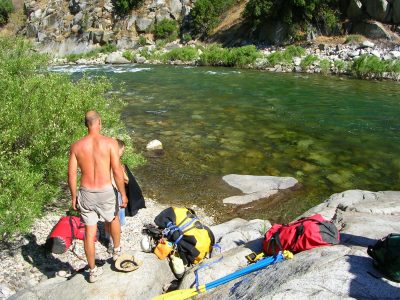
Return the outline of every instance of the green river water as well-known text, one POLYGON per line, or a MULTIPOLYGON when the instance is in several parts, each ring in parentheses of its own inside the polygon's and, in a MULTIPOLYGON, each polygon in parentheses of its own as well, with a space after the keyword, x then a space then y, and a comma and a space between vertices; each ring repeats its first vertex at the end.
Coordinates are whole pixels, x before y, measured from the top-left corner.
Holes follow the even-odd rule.
POLYGON ((136 149, 146 155, 145 146, 150 140, 159 139, 164 144, 165 152, 162 157, 149 157, 146 165, 136 169, 135 174, 145 194, 163 203, 178 205, 197 204, 224 220, 237 216, 247 218, 260 218, 283 222, 289 221, 309 208, 328 198, 331 194, 349 189, 384 190, 400 190, 400 84, 393 82, 364 81, 343 78, 298 74, 282 74, 227 68, 129 65, 125 66, 75 67, 53 67, 54 71, 70 72, 78 76, 85 71, 91 76, 106 75, 117 85, 123 81, 126 90, 114 89, 128 104, 123 111, 122 119, 132 134, 136 149), (223 206, 222 198, 241 193, 223 183, 222 175, 233 174, 292 176, 299 180, 300 186, 271 199, 262 200, 243 206, 223 206))

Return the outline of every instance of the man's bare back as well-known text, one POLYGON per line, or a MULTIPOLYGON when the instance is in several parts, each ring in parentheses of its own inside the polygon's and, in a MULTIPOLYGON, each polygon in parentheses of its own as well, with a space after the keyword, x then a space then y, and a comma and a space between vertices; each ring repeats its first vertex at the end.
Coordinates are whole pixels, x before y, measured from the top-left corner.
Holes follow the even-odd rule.
POLYGON ((113 139, 100 134, 101 126, 100 116, 95 112, 87 112, 87 118, 93 121, 88 125, 88 134, 83 138, 71 145, 68 172, 69 185, 71 193, 73 209, 76 209, 77 171, 78 167, 81 171, 81 176, 80 183, 81 187, 92 189, 101 189, 107 186, 111 185, 111 170, 113 173, 118 190, 122 193, 123 201, 121 207, 125 207, 127 203, 127 199, 125 194, 123 176, 123 172, 120 166, 118 150, 119 149, 117 141, 113 139))

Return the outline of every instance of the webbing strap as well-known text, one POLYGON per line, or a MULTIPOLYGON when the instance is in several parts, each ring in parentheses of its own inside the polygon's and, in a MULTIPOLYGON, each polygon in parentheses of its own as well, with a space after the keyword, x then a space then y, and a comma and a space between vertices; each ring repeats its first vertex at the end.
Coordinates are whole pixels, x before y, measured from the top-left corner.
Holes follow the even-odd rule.
MULTIPOLYGON (((200 292, 199 287, 199 282, 198 271, 207 267, 209 267, 215 264, 220 262, 223 258, 223 256, 222 256, 215 261, 209 263, 203 264, 200 266, 194 271, 195 275, 195 280, 196 290, 200 292)), ((222 248, 218 244, 214 244, 213 247, 214 248, 218 248, 220 252, 221 255, 222 251, 222 248)))

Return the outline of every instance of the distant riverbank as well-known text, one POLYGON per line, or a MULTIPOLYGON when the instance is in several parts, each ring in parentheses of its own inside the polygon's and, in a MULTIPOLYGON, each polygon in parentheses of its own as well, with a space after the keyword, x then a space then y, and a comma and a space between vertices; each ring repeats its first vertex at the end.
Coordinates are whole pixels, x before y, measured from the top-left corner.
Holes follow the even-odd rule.
POLYGON ((352 37, 347 44, 323 44, 303 46, 296 46, 292 45, 285 48, 277 47, 257 48, 253 45, 236 48, 223 48, 215 44, 209 45, 194 42, 184 45, 177 42, 166 44, 156 44, 143 46, 136 49, 117 50, 108 46, 104 46, 86 53, 68 55, 62 58, 53 58, 53 64, 72 64, 87 65, 110 64, 127 64, 131 63, 144 64, 163 64, 201 66, 218 66, 255 69, 278 72, 314 73, 326 75, 333 75, 350 76, 361 79, 384 79, 400 81, 400 46, 391 46, 383 47, 368 40, 360 41, 358 37, 352 37))

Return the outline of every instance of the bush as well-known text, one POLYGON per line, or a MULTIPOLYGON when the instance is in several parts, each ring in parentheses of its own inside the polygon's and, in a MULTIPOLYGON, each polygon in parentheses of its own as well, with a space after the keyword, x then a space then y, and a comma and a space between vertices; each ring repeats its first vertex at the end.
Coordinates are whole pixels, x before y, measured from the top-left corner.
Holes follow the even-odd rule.
POLYGON ((323 59, 320 61, 320 65, 321 73, 324 74, 328 74, 328 73, 330 70, 330 65, 331 65, 329 60, 327 59, 323 59))
POLYGON ((9 14, 13 11, 13 5, 11 0, 0 0, 0 26, 6 24, 9 18, 9 14))
POLYGON ((98 53, 103 53, 105 54, 115 52, 117 49, 116 45, 112 44, 106 44, 101 47, 101 48, 93 50, 88 52, 76 54, 69 54, 64 57, 70 62, 75 62, 80 59, 88 59, 96 57, 100 54, 98 53))
POLYGON ((203 50, 203 52, 200 57, 200 64, 203 65, 215 66, 242 67, 254 63, 257 58, 261 56, 254 45, 235 48, 223 48, 218 45, 211 45, 203 50))
POLYGON ((338 72, 340 73, 345 71, 347 67, 346 63, 344 61, 340 60, 336 60, 335 62, 334 60, 334 65, 338 72))
POLYGON ((375 56, 371 55, 366 55, 366 54, 361 56, 353 61, 352 70, 353 74, 360 78, 364 78, 381 77, 382 73, 386 71, 386 63, 379 58, 375 56))
POLYGON ((309 24, 313 24, 326 33, 329 33, 333 31, 337 28, 338 16, 339 16, 338 1, 332 0, 297 0, 285 1, 263 0, 249 0, 243 14, 249 23, 253 25, 254 28, 259 29, 266 23, 272 21, 279 21, 284 23, 289 27, 291 35, 295 35, 298 30, 306 31, 309 24))
POLYGON ((82 137, 86 132, 82 119, 86 110, 95 109, 102 115, 103 127, 106 134, 124 139, 129 149, 125 158, 133 166, 142 162, 142 158, 134 154, 125 128, 120 120, 119 113, 123 103, 116 98, 105 98, 105 94, 111 87, 111 83, 103 79, 93 82, 85 78, 73 83, 68 75, 45 72, 47 57, 32 51, 29 43, 19 38, 0 38, 0 115, 0 129, 2 133, 0 137, 0 239, 8 239, 13 233, 27 231, 33 220, 42 213, 45 206, 51 205, 61 194, 61 186, 66 180, 69 147, 72 142, 82 137))
POLYGON ((209 35, 218 24, 221 16, 237 1, 235 0, 197 0, 190 14, 191 28, 193 28, 194 34, 198 37, 205 37, 209 35))
POLYGON ((138 42, 140 46, 145 46, 147 42, 145 37, 141 35, 139 38, 138 42))
POLYGON ((178 24, 176 20, 168 19, 163 19, 163 20, 155 24, 154 30, 154 34, 157 40, 158 39, 165 39, 169 41, 172 41, 177 39, 178 35, 178 24))
POLYGON ((193 61, 193 60, 197 59, 198 55, 198 53, 197 49, 190 47, 184 47, 180 48, 175 48, 166 53, 162 54, 162 59, 165 61, 174 61, 179 60, 185 62, 193 61))
POLYGON ((143 2, 143 0, 112 0, 113 6, 116 14, 122 16, 126 15, 127 14, 133 9, 139 7, 143 2))
POLYGON ((311 65, 315 62, 318 61, 318 57, 315 55, 308 55, 301 61, 300 65, 303 70, 305 70, 311 65))
POLYGON ((133 52, 128 50, 125 50, 122 55, 123 57, 129 61, 133 61, 133 52))
POLYGON ((274 66, 278 64, 291 64, 294 57, 300 57, 306 54, 305 49, 300 46, 296 46, 292 45, 287 47, 284 51, 278 51, 271 54, 267 56, 267 59, 270 66, 274 66))
POLYGON ((346 37, 345 44, 352 43, 360 43, 365 39, 362 35, 352 34, 353 35, 349 35, 346 37))
POLYGON ((184 33, 182 37, 182 39, 183 43, 187 43, 192 40, 192 36, 188 33, 184 33))

